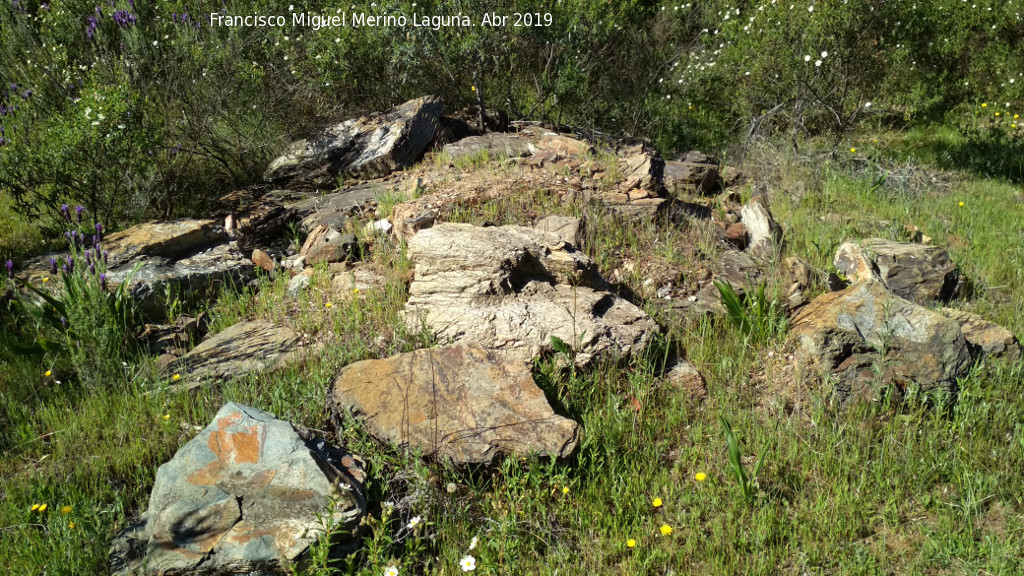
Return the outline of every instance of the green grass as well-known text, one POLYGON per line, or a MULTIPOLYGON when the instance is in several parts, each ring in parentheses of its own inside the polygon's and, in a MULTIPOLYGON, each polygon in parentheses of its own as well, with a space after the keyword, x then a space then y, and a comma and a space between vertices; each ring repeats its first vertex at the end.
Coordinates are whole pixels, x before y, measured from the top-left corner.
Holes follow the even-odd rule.
MULTIPOLYGON (((839 413, 830 402, 830 392, 794 375, 785 338, 771 334, 759 345, 721 315, 678 322, 641 357, 626 364, 606 363, 584 370, 565 370, 554 358, 538 361, 534 376, 562 412, 576 418, 583 430, 578 451, 568 463, 506 457, 490 468, 454 469, 375 442, 356 423, 346 422, 335 438, 371 463, 371 527, 363 553, 352 558, 344 573, 379 574, 389 565, 402 566, 401 574, 455 574, 473 536, 478 574, 534 574, 1017 574, 1024 570, 1024 368, 1001 361, 984 361, 963 381, 956 407, 948 412, 913 403, 898 407, 859 403, 839 413), (681 348, 707 378, 708 398, 699 403, 661 377, 666 350, 681 348), (730 421, 747 471, 763 449, 768 452, 749 501, 736 484, 720 417, 730 421), (426 522, 414 532, 403 528, 417 514, 426 522)), ((104 574, 110 540, 144 509, 157 467, 197 432, 227 399, 247 403, 318 430, 331 431, 323 395, 340 367, 357 359, 387 356, 423 345, 423 336, 405 331, 400 314, 410 267, 399 246, 377 244, 369 261, 386 275, 386 289, 348 302, 331 295, 327 270, 317 270, 309 289, 297 300, 285 296, 286 279, 264 279, 260 291, 226 290, 210 307, 215 332, 243 319, 266 318, 290 325, 325 345, 302 366, 264 375, 243 375, 218 389, 202 389, 195 396, 164 392, 169 381, 148 363, 119 367, 106 388, 85 394, 67 368, 47 359, 5 361, 0 378, 0 554, 12 574, 104 574), (31 512, 32 505, 46 502, 46 513, 31 512)), ((844 157, 813 161, 768 150, 750 165, 773 179, 772 210, 786 228, 786 252, 827 271, 838 241, 872 235, 904 239, 903 224, 915 224, 949 253, 979 290, 964 306, 1024 334, 1024 245, 1018 233, 1024 210, 1010 185, 967 177, 948 186, 878 183, 863 164, 844 157), (808 192, 799 202, 780 191, 801 180, 808 192)), ((587 217, 586 249, 607 276, 627 259, 653 259, 683 271, 720 250, 698 226, 628 226, 594 206, 564 205, 543 191, 526 191, 520 196, 459 208, 452 220, 517 224, 553 212, 587 217)), ((628 288, 640 292, 643 273, 626 277, 628 288)))

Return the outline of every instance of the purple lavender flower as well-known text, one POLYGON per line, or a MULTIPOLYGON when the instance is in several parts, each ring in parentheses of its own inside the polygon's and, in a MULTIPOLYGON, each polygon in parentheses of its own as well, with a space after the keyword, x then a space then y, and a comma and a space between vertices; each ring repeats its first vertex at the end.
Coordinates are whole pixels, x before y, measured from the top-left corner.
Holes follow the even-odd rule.
POLYGON ((60 319, 60 321, 62 325, 62 327, 67 327, 67 323, 66 318, 62 316, 60 319))
POLYGON ((86 29, 87 38, 92 39, 94 34, 98 27, 98 19, 94 16, 89 16, 87 19, 87 31, 86 29))
POLYGON ((92 260, 92 251, 90 250, 86 250, 83 254, 86 263, 90 263, 92 260))
POLYGON ((74 269, 74 261, 73 259, 70 255, 66 257, 66 268, 68 273, 73 273, 74 269))
POLYGON ((103 227, 101 223, 96 223, 95 226, 97 241, 102 241, 103 237, 103 227))
POLYGON ((14 264, 12 260, 7 260, 5 265, 7 271, 7 275, 9 279, 13 279, 14 277, 13 272, 14 264))
POLYGON ((104 250, 103 253, 103 259, 105 266, 108 262, 108 255, 109 255, 108 251, 104 250))
POLYGON ((71 220, 68 204, 62 204, 60 208, 60 212, 64 217, 67 222, 70 222, 71 220))
POLYGON ((49 260, 50 264, 50 267, 51 275, 56 276, 57 274, 57 263, 56 259, 51 257, 49 260))
POLYGON ((107 290, 107 278, 105 273, 101 273, 99 277, 101 289, 105 291, 107 290))
POLYGON ((98 249, 99 247, 99 236, 94 234, 92 238, 92 245, 97 251, 97 256, 99 253, 98 249))
POLYGON ((23 100, 27 101, 31 96, 33 92, 31 89, 27 89, 22 95, 23 100))
POLYGON ((69 274, 69 270, 66 264, 61 264, 61 270, 64 275, 68 275, 69 274))
POLYGON ((94 275, 96 274, 95 263, 96 262, 90 262, 89 265, 90 274, 94 275))
POLYGON ((82 214, 84 210, 84 206, 78 205, 75 209, 76 214, 77 218, 77 222, 80 224, 82 221, 82 214))

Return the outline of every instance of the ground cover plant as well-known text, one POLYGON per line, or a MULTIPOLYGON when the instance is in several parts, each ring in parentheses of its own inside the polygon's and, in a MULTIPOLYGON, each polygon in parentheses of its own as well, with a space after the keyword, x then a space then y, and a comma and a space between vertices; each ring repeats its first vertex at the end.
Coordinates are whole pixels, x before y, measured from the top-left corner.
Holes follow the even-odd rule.
MULTIPOLYGON (((550 11, 555 25, 536 28, 271 30, 216 28, 204 19, 209 5, 13 1, 0 6, 0 258, 5 264, 0 292, 0 555, 11 574, 107 574, 111 541, 146 508, 157 468, 198 433, 228 400, 254 406, 324 434, 369 462, 368 513, 358 550, 334 555, 322 537, 296 574, 1018 574, 1024 569, 1024 364, 1013 359, 985 358, 973 363, 950 405, 918 399, 838 401, 832 385, 799 367, 785 309, 784 259, 798 256, 822 279, 836 272, 833 256, 842 241, 873 236, 903 242, 919 233, 946 250, 971 287, 953 305, 1024 335, 1024 197, 1020 191, 1019 114, 1023 114, 1017 4, 1010 2, 570 2, 379 2, 361 9, 388 12, 550 11), (219 285, 212 300, 179 301, 167 316, 205 315, 212 335, 251 319, 292 328, 318 350, 298 365, 259 373, 237 373, 216 387, 180 390, 181 373, 166 371, 134 341, 142 320, 124 292, 106 290, 103 235, 145 220, 209 215, 229 191, 262 189, 262 172, 286 143, 332 121, 384 108, 427 93, 441 95, 451 111, 476 103, 592 139, 598 186, 611 190, 623 178, 610 146, 641 138, 668 159, 697 146, 747 173, 730 191, 743 200, 766 194, 783 231, 780 251, 754 292, 742 296, 709 276, 729 247, 698 218, 630 220, 601 204, 563 195, 551 179, 532 185, 530 166, 486 154, 455 160, 433 153, 407 172, 432 175, 426 186, 380 192, 377 214, 358 215, 351 226, 362 262, 384 280, 378 286, 337 291, 329 264, 309 267, 309 285, 296 295, 285 273, 219 285), (631 359, 572 366, 573 342, 561 341, 531 364, 533 376, 557 412, 580 423, 579 445, 570 459, 507 456, 485 466, 453 466, 381 441, 358 422, 334 420, 325 393, 345 365, 440 345, 428 330, 412 330, 402 316, 414 267, 403 238, 365 228, 413 196, 474 185, 514 188, 507 195, 461 201, 442 219, 481 226, 526 225, 553 213, 585 221, 580 247, 618 291, 660 322, 659 335, 631 359), (695 291, 709 284, 724 308, 715 314, 672 315, 646 281, 655 278, 695 291), (707 381, 704 395, 677 385, 665 372, 679 355, 689 360, 707 381), (31 259, 71 244, 73 256, 40 277, 26 275, 31 259)), ((349 6, 320 1, 309 5, 225 4, 216 10, 331 13, 349 6)), ((700 199, 714 217, 726 213, 726 198, 700 199)), ((828 292, 824 281, 815 281, 807 298, 828 292)))

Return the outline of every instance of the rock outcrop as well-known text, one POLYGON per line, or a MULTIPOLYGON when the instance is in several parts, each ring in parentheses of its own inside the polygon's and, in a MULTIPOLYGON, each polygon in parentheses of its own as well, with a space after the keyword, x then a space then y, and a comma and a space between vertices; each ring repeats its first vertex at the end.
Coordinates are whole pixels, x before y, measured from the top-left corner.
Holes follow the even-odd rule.
POLYGON ((529 359, 551 349, 551 337, 555 336, 574 347, 576 363, 587 363, 593 356, 608 354, 629 355, 643 348, 656 330, 654 322, 639 308, 609 292, 593 261, 553 234, 516 226, 482 228, 463 224, 443 224, 420 232, 409 242, 409 256, 416 266, 406 310, 406 319, 411 329, 418 330, 424 323, 444 342, 474 340, 489 349, 500 350, 516 358, 529 359))
POLYGON ((388 111, 345 121, 329 128, 312 137, 292 143, 283 154, 272 162, 264 175, 266 181, 291 188, 335 186, 339 176, 370 178, 384 176, 398 168, 409 166, 419 159, 439 130, 442 105, 441 98, 427 96, 407 102, 388 111))
POLYGON ((913 243, 900 243, 878 238, 869 238, 856 242, 845 242, 837 251, 834 262, 838 271, 849 277, 864 275, 868 269, 878 274, 881 280, 890 291, 903 298, 919 303, 935 301, 948 301, 960 295, 963 283, 960 273, 945 251, 937 247, 913 243))
POLYGON ((147 509, 140 521, 126 529, 113 541, 110 558, 112 575, 120 576, 184 574, 215 576, 241 574, 287 574, 293 563, 301 565, 304 554, 322 531, 320 518, 328 514, 328 501, 336 501, 332 519, 341 529, 335 537, 337 546, 357 544, 355 532, 367 508, 362 486, 365 476, 359 459, 307 432, 260 410, 228 402, 208 426, 158 469, 147 509))
POLYGON ((822 295, 810 302, 793 319, 791 337, 796 341, 801 362, 823 371, 835 373, 839 379, 837 387, 841 397, 872 395, 878 388, 894 385, 897 392, 903 391, 913 382, 926 391, 936 389, 953 392, 957 378, 965 376, 971 365, 969 347, 957 323, 940 314, 890 293, 878 278, 866 278, 843 290, 822 295))
POLYGON ((340 415, 355 414, 374 436, 391 444, 421 448, 425 455, 459 464, 489 463, 498 453, 533 454, 563 458, 573 453, 578 441, 578 425, 573 421, 555 414, 533 379, 528 364, 518 360, 508 360, 471 342, 447 347, 420 350, 381 360, 364 360, 347 366, 332 386, 330 405, 340 415))

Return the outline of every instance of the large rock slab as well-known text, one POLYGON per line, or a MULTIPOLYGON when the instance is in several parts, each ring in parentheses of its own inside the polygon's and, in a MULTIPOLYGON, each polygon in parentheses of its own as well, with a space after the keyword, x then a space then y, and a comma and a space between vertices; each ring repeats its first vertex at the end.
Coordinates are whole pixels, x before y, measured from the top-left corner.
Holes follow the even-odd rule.
POLYGON ((289 328, 278 326, 268 321, 251 321, 236 324, 208 338, 182 357, 179 363, 174 366, 175 371, 195 385, 203 381, 223 380, 253 372, 282 368, 297 362, 304 358, 305 350, 301 346, 301 336, 289 328))
POLYGON ((1002 326, 986 320, 977 314, 961 310, 949 308, 943 308, 938 311, 945 316, 957 322, 975 357, 988 356, 999 358, 1004 357, 1010 360, 1019 361, 1024 357, 1024 351, 1014 334, 1002 326))
POLYGON ((514 358, 530 359, 541 353, 551 351, 551 337, 555 336, 574 347, 576 363, 584 364, 597 355, 629 355, 643 348, 657 329, 655 323, 639 308, 609 292, 593 261, 553 234, 517 226, 479 227, 463 224, 442 224, 417 233, 409 243, 408 254, 416 266, 405 313, 410 329, 419 330, 424 323, 444 342, 475 341, 490 349, 500 350, 514 358))
POLYGON ((338 176, 365 178, 383 177, 398 168, 409 166, 419 159, 438 131, 442 106, 441 98, 427 96, 407 102, 388 111, 345 121, 329 128, 310 138, 293 142, 283 154, 272 162, 264 175, 266 181, 288 187, 320 187, 336 185, 338 176))
POLYGON ((362 486, 365 476, 359 459, 300 428, 251 407, 230 403, 224 405, 208 426, 158 469, 148 507, 141 520, 121 533, 111 545, 111 573, 118 576, 187 574, 201 576, 245 574, 288 574, 290 565, 302 563, 304 554, 321 533, 320 518, 327 515, 329 500, 336 500, 333 519, 341 529, 335 536, 337 545, 356 544, 354 533, 367 509, 362 486))
POLYGON ((352 413, 364 421, 366 428, 379 439, 393 444, 418 447, 428 456, 461 464, 489 463, 497 454, 508 453, 523 455, 534 453, 544 456, 563 458, 571 455, 578 442, 578 424, 555 414, 533 378, 526 362, 506 359, 476 343, 469 342, 447 347, 419 350, 382 360, 364 360, 347 366, 333 385, 330 404, 335 412, 352 413))
POLYGON ((503 157, 513 158, 533 157, 537 160, 554 161, 568 158, 579 159, 593 152, 592 146, 585 142, 535 126, 524 126, 520 131, 511 133, 493 132, 475 136, 470 136, 444 146, 443 151, 448 158, 453 161, 465 158, 478 157, 496 158, 503 157))
POLYGON ((175 221, 142 223, 121 231, 107 234, 102 243, 103 248, 109 252, 108 266, 115 267, 139 256, 147 256, 174 259, 189 255, 225 240, 227 236, 223 229, 213 220, 181 219, 175 221))
POLYGON ((834 261, 837 269, 846 276, 865 275, 865 270, 870 269, 877 274, 888 289, 896 295, 918 303, 934 301, 948 301, 960 295, 963 283, 960 273, 945 251, 938 247, 912 243, 901 243, 879 238, 869 238, 856 242, 846 242, 838 248, 834 261))
POLYGON ((161 320, 167 316, 167 294, 175 298, 201 298, 211 296, 221 286, 240 286, 253 277, 255 268, 253 262, 239 250, 234 243, 223 243, 183 258, 177 259, 155 256, 140 256, 124 261, 119 265, 112 265, 107 274, 108 285, 113 289, 127 281, 126 288, 140 311, 150 319, 161 320))
POLYGON ((872 394, 875 387, 895 385, 898 392, 904 390, 913 382, 926 391, 936 389, 953 391, 957 378, 966 375, 971 365, 971 357, 967 343, 957 323, 938 313, 891 294, 880 280, 869 278, 840 291, 825 294, 813 300, 794 317, 790 335, 798 344, 798 356, 804 364, 837 374, 840 380, 838 387, 841 396, 872 394))

